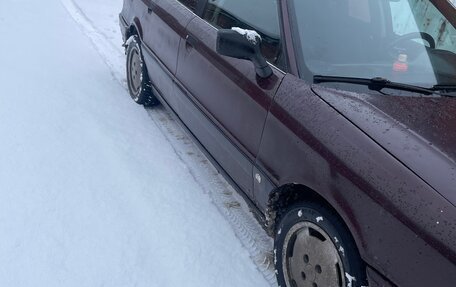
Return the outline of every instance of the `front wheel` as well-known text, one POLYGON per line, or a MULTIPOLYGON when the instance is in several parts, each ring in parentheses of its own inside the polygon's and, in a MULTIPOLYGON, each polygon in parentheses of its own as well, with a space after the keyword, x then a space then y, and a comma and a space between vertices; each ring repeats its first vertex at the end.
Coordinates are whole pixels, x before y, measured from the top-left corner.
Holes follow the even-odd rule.
POLYGON ((142 53, 139 37, 135 35, 130 38, 127 42, 127 48, 126 52, 127 56, 127 61, 126 65, 127 73, 127 79, 128 87, 130 95, 135 102, 141 105, 148 106, 152 106, 158 104, 158 100, 156 98, 153 94, 147 70, 142 53))
POLYGON ((277 229, 275 240, 275 264, 279 286, 294 287, 354 287, 367 286, 365 267, 360 257, 356 247, 342 220, 329 209, 322 205, 313 203, 294 205, 284 213, 277 229))

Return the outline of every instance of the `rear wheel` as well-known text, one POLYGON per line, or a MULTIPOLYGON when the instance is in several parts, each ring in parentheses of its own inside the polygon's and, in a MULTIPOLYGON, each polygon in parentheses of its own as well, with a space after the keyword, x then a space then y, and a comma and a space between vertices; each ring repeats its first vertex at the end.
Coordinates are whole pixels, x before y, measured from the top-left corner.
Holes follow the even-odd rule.
POLYGON ((291 207, 282 217, 276 233, 275 244, 275 262, 279 286, 296 287, 350 287, 367 286, 366 281, 365 267, 360 257, 356 247, 342 220, 329 209, 319 204, 307 203, 291 207))
POLYGON ((148 75, 147 69, 143 57, 139 37, 135 35, 130 38, 127 42, 127 62, 126 66, 127 72, 127 79, 128 87, 130 95, 135 102, 141 105, 150 106, 158 104, 158 100, 156 98, 153 94, 150 81, 148 75))

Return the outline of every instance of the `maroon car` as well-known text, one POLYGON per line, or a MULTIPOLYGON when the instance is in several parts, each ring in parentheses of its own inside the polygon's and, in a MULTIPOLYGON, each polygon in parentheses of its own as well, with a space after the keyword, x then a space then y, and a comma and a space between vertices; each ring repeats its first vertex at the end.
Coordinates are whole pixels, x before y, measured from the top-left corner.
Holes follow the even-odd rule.
POLYGON ((132 98, 139 104, 152 105, 160 102, 172 111, 218 168, 246 199, 275 241, 275 263, 279 286, 353 286, 421 286, 456 287, 456 10, 449 0, 125 0, 120 19, 127 56, 127 81, 132 98))

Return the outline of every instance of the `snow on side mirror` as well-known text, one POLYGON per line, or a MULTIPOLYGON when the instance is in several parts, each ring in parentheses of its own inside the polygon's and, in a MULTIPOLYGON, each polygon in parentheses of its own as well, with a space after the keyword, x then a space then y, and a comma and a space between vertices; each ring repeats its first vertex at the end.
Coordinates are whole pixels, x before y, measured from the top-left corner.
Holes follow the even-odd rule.
POLYGON ((262 54, 260 49, 261 45, 261 36, 256 31, 243 29, 235 27, 231 29, 222 29, 218 31, 217 38, 217 53, 226 56, 241 59, 249 60, 253 62, 257 75, 262 78, 269 78, 274 73, 262 54))

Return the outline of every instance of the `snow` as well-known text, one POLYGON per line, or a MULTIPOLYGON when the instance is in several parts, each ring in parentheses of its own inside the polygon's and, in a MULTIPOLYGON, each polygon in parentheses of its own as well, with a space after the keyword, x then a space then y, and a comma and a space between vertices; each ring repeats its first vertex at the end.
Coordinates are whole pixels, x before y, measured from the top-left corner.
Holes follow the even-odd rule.
POLYGON ((250 30, 242 29, 238 27, 233 27, 232 30, 246 37, 248 41, 255 45, 257 44, 258 40, 260 40, 262 39, 260 35, 255 31, 254 30, 250 30))
POLYGON ((347 285, 347 287, 352 287, 353 283, 353 281, 356 281, 356 278, 355 277, 350 275, 349 273, 345 272, 345 276, 348 282, 347 285))
POLYGON ((340 253, 344 256, 345 256, 345 251, 343 247, 341 245, 338 250, 339 250, 340 253))
POLYGON ((218 197, 202 188, 201 181, 215 183, 217 191, 220 180, 216 174, 210 177, 186 161, 178 152, 154 116, 164 118, 162 109, 152 114, 132 102, 125 89, 124 68, 117 14, 121 8, 121 0, 78 0, 76 5, 70 0, 35 1, 31 0, 1 0, 0 5, 0 31, 3 46, 0 55, 0 206, 0 286, 269 286, 271 281, 254 259, 252 248, 247 246, 226 214, 233 214, 217 206, 218 197))

